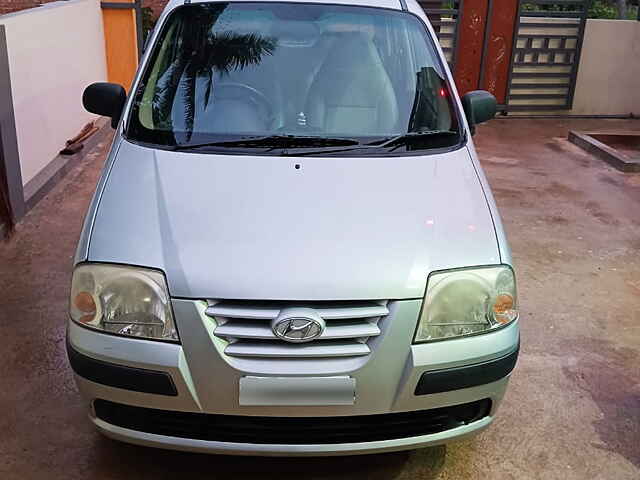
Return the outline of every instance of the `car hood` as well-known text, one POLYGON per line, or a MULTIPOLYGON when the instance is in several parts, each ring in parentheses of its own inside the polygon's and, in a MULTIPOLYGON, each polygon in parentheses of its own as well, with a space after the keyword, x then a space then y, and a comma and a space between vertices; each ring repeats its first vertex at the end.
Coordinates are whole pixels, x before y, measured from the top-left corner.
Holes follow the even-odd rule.
POLYGON ((367 158, 339 158, 218 155, 154 150, 122 141, 99 202, 90 238, 88 261, 121 263, 162 269, 166 274, 172 297, 215 299, 343 300, 422 298, 429 273, 433 270, 500 263, 499 251, 490 210, 467 149, 426 156, 367 158))

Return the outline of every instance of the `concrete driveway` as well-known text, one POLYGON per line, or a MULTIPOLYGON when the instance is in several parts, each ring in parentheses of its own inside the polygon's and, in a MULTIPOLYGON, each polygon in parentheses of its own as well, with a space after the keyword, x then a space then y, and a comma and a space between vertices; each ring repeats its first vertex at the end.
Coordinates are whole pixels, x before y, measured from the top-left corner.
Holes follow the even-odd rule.
POLYGON ((475 140, 503 217, 515 256, 521 300, 522 352, 498 419, 488 431, 471 441, 422 451, 361 457, 318 459, 280 459, 209 456, 162 451, 116 443, 95 434, 87 419, 66 361, 64 337, 71 259, 84 214, 104 159, 105 141, 23 220, 11 242, 0 244, 0 469, 1 479, 160 479, 164 478, 305 479, 337 478, 360 479, 622 479, 640 479, 640 174, 620 174, 565 141, 567 130, 640 129, 640 121, 576 120, 571 121, 504 119, 480 128, 475 140))

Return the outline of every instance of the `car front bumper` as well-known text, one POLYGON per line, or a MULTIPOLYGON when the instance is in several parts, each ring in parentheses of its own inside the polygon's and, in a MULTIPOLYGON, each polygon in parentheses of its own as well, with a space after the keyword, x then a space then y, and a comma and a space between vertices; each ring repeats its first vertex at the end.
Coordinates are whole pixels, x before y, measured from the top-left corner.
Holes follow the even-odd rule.
POLYGON ((347 443, 321 444, 259 444, 210 441, 153 434, 124 428, 110 424, 98 418, 92 418, 93 422, 99 431, 106 436, 113 439, 143 446, 193 452, 232 455, 265 456, 329 456, 371 454, 415 449, 443 444, 477 434, 489 426, 493 420, 493 416, 487 416, 476 422, 439 433, 391 440, 347 443))
POLYGON ((77 385, 89 408, 91 420, 102 433, 114 439, 147 446, 210 453, 261 455, 338 455, 371 453, 409 449, 445 443, 480 432, 492 422, 505 391, 518 354, 519 328, 517 323, 488 334, 417 345, 411 344, 421 302, 412 300, 395 302, 379 344, 366 359, 307 364, 306 371, 287 370, 285 375, 271 362, 247 362, 225 356, 211 329, 200 302, 187 300, 173 300, 173 308, 179 323, 182 344, 151 341, 110 335, 90 330, 70 322, 68 332, 68 350, 77 385), (219 440, 214 434, 188 436, 140 426, 140 422, 129 425, 121 418, 116 422, 94 407, 101 400, 125 407, 136 407, 151 413, 201 414, 203 419, 222 418, 282 419, 318 417, 318 423, 324 418, 329 423, 340 417, 380 420, 393 419, 406 412, 428 413, 464 404, 472 404, 487 400, 487 411, 467 422, 448 423, 441 431, 431 428, 427 434, 395 434, 367 441, 303 442, 272 442, 257 437, 253 440, 231 441, 223 434, 219 440), (239 403, 239 380, 247 376, 346 376, 355 379, 356 391, 354 405, 280 406, 276 405, 248 406, 239 403))

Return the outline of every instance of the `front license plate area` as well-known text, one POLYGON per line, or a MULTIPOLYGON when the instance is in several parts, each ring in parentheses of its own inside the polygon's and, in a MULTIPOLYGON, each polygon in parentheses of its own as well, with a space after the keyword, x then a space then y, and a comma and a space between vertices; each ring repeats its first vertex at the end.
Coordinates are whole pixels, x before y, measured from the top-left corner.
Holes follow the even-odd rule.
POLYGON ((355 401, 355 390, 356 382, 354 378, 348 377, 260 377, 247 376, 241 378, 239 382, 239 404, 243 406, 320 406, 343 405, 353 405, 355 401))

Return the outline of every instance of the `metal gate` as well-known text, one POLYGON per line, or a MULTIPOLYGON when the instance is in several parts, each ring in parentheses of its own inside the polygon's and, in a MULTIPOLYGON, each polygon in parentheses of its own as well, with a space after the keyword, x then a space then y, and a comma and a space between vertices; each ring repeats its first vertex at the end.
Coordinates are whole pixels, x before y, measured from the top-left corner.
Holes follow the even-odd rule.
POLYGON ((426 14, 438 37, 441 46, 447 60, 452 70, 454 69, 456 61, 457 46, 459 42, 459 21, 463 6, 463 0, 420 0, 419 2, 426 14))
POLYGON ((519 0, 518 16, 515 30, 507 90, 507 111, 543 111, 564 110, 572 108, 582 44, 590 0, 519 0))
POLYGON ((439 37, 440 42, 452 68, 457 87, 460 94, 479 89, 487 90, 494 94, 501 105, 506 104, 507 86, 513 37, 518 4, 516 0, 469 0, 450 2, 421 0, 421 3, 439 37))

